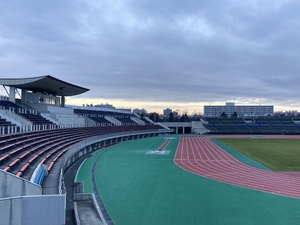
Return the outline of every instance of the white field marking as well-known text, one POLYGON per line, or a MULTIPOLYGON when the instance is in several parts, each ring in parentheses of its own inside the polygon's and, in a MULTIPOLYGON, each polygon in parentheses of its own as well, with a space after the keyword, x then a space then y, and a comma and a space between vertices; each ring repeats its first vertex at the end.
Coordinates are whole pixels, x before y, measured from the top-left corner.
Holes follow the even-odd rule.
POLYGON ((168 150, 151 150, 149 151, 148 151, 144 154, 151 154, 162 155, 166 155, 170 154, 170 151, 168 150))

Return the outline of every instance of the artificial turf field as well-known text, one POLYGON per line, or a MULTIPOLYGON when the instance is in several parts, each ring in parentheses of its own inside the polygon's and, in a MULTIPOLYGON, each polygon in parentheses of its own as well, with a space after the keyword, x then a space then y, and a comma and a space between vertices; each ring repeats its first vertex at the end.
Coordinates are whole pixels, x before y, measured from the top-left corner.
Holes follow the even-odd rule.
POLYGON ((300 139, 283 139, 257 138, 223 138, 218 140, 237 150, 266 166, 274 171, 300 171, 300 139))
MULTIPOLYGON (((186 171, 176 166, 173 161, 179 139, 179 136, 170 136, 174 138, 165 149, 171 152, 166 155, 145 154, 153 149, 157 149, 166 141, 165 137, 150 138, 124 142, 99 151, 94 154, 93 158, 87 159, 78 172, 77 181, 83 181, 85 193, 94 193, 91 182, 92 166, 96 163, 95 177, 97 186, 104 204, 112 219, 116 225, 169 224, 209 224, 213 225, 224 224, 236 225, 243 224, 269 224, 280 225, 299 224, 300 218, 300 199, 296 199, 248 189, 227 184, 201 177, 186 171), (98 156, 107 150, 97 161, 98 156)), ((256 162, 227 146, 227 151, 246 163, 255 166, 267 169, 256 162)), ((219 140, 215 140, 219 144, 225 146, 219 140)))

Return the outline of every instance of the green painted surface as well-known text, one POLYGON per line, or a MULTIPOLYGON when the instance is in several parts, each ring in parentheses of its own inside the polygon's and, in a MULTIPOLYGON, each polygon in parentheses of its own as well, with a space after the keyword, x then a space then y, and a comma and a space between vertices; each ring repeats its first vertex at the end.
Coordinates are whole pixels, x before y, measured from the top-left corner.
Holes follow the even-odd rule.
MULTIPOLYGON (((125 142, 111 147, 100 159, 97 164, 96 177, 98 189, 105 206, 116 225, 167 224, 185 224, 238 225, 257 224, 290 225, 299 224, 300 218, 300 200, 247 189, 215 181, 198 176, 183 170, 175 165, 173 161, 179 139, 172 140, 166 149, 171 151, 169 155, 150 155, 144 154, 150 150, 156 149, 166 140, 162 137, 145 139, 125 142)), ((89 161, 86 170, 83 164, 84 174, 89 172, 89 161)))
POLYGON ((87 193, 94 193, 92 185, 92 168, 95 161, 101 152, 101 149, 94 154, 92 158, 87 158, 81 166, 78 172, 76 180, 78 182, 83 182, 84 192, 87 193))

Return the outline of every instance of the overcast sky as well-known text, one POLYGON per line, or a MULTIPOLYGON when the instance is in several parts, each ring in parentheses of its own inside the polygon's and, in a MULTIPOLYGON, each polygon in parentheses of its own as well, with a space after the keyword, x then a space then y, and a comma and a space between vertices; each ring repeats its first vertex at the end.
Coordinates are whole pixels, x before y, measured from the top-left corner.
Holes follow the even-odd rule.
MULTIPOLYGON (((91 89, 86 93, 68 100, 66 104, 101 103, 109 103, 119 107, 144 108, 150 111, 157 111, 167 107, 174 109, 202 112, 205 104, 223 104, 227 101, 235 101, 237 105, 246 104, 255 104, 274 105, 277 110, 300 110, 300 1, 294 0, 221 0, 146 0, 87 0, 83 1, 75 0, 70 1, 56 0, 49 1, 27 0, 0 1, 0 78, 17 77, 32 77, 44 75, 50 75, 68 82, 91 89)), ((0 94, 5 94, 1 86, 0 94)))

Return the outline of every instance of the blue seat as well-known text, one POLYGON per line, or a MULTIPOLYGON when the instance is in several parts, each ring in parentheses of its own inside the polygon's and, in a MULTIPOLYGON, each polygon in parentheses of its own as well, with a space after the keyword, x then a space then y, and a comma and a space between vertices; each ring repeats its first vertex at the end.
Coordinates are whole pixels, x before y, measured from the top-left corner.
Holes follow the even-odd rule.
POLYGON ((42 169, 41 168, 35 180, 35 183, 41 186, 46 173, 46 170, 42 169))

